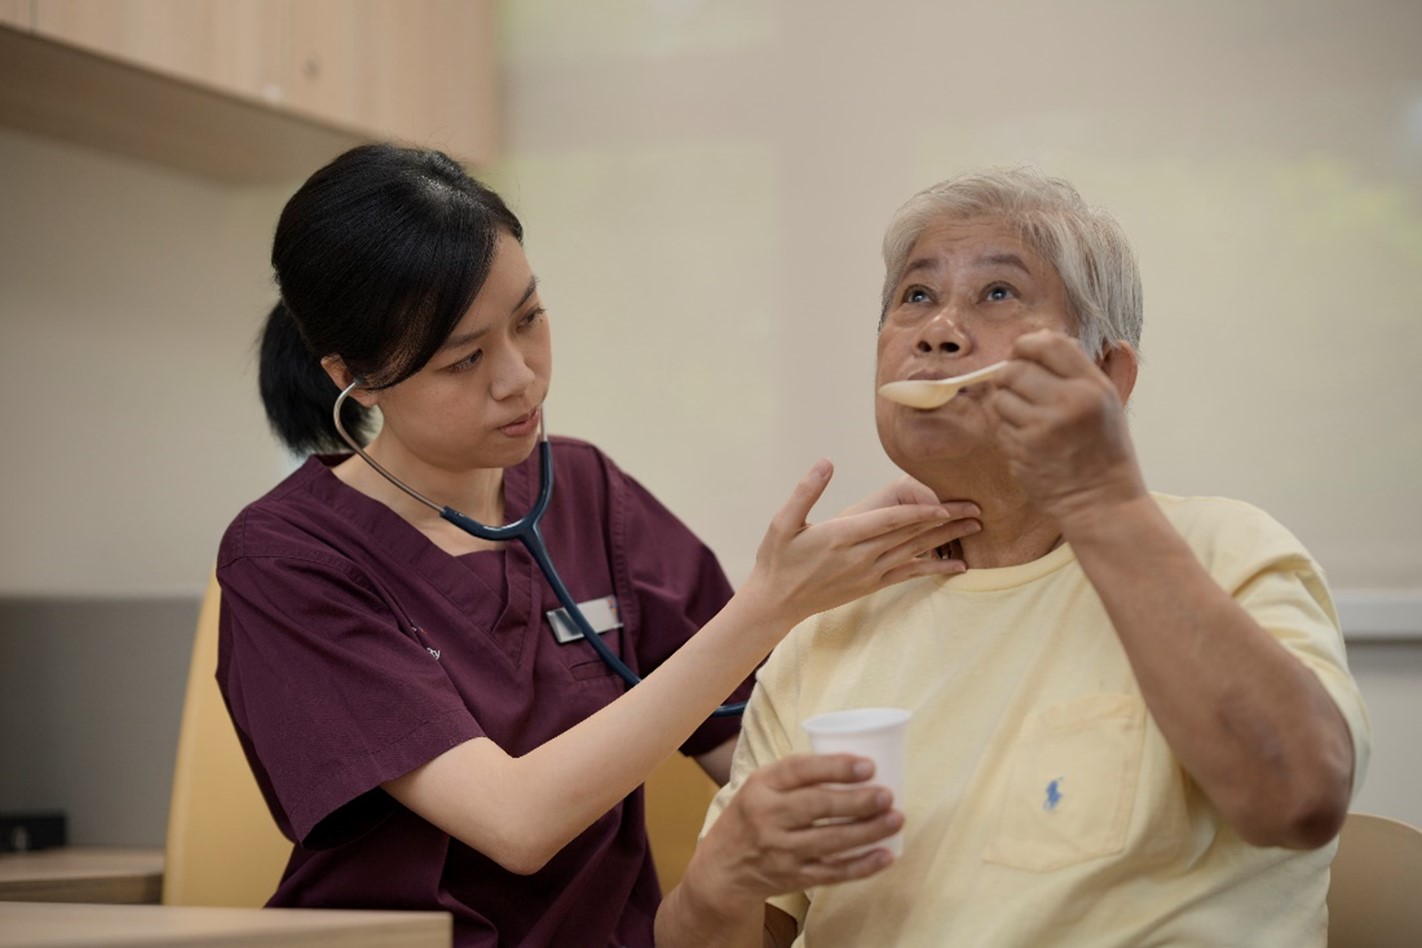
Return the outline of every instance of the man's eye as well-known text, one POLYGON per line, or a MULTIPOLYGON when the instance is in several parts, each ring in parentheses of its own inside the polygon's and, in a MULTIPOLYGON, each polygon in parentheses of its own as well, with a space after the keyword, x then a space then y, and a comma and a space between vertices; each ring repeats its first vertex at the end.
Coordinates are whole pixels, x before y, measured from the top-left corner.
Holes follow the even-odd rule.
POLYGON ((987 299, 996 301, 1008 299, 1015 295, 1011 287, 999 284, 990 287, 985 295, 987 299))
POLYGON ((928 301, 929 297, 927 291, 920 287, 912 287, 904 294, 904 301, 910 303, 918 303, 928 301))

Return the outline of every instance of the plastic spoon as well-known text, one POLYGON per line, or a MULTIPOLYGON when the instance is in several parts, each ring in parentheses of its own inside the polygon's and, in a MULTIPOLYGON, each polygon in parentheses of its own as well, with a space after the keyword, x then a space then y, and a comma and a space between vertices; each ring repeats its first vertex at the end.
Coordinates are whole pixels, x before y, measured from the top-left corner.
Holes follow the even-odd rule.
POLYGON ((890 400, 913 408, 928 409, 939 407, 953 398, 962 388, 993 376, 1007 365, 1008 361, 1002 361, 960 376, 938 379, 903 380, 887 383, 879 388, 879 394, 890 400))

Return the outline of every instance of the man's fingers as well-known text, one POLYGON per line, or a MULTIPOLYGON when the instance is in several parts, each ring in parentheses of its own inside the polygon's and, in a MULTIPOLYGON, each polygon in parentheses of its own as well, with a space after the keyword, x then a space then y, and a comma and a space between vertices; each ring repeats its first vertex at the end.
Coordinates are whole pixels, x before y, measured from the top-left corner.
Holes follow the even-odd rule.
POLYGON ((1014 342, 1012 353, 1014 358, 1026 359, 1044 367, 1054 374, 1063 377, 1081 376, 1099 370, 1095 363, 1082 349, 1077 341, 1064 333, 1051 330, 1039 330, 1019 336, 1014 342))
POLYGON ((1014 390, 1004 388, 997 391, 993 397, 993 409, 1002 420, 1013 426, 1021 426, 1028 423, 1034 416, 1037 411, 1036 406, 1024 398, 1014 390))
POLYGON ((771 789, 782 793, 806 787, 827 783, 857 784, 866 780, 873 775, 873 763, 868 759, 847 754, 819 755, 802 755, 788 756, 766 766, 757 772, 757 777, 771 789))
POLYGON ((851 821, 825 822, 793 833, 795 851, 819 861, 833 863, 846 861, 859 855, 855 851, 881 843, 903 828, 904 818, 902 812, 891 810, 874 816, 851 821))
POLYGON ((850 881, 864 878, 883 870, 894 862, 894 858, 888 849, 880 847, 847 859, 835 860, 824 860, 806 865, 801 871, 807 888, 850 881))

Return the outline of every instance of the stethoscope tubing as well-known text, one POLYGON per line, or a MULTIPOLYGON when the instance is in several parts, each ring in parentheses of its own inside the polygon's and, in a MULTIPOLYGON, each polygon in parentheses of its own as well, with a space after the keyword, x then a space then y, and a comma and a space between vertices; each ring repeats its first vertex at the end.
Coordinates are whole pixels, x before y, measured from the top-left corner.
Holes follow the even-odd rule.
MULTIPOLYGON (((602 661, 631 688, 643 680, 604 643, 572 596, 556 570, 541 532, 540 524, 551 500, 554 483, 552 448, 541 416, 539 440, 540 486, 538 498, 526 514, 513 522, 500 526, 484 524, 448 506, 438 504, 402 481, 376 461, 345 428, 341 419, 341 406, 362 381, 358 378, 340 392, 333 409, 334 423, 337 431, 346 444, 379 474, 412 498, 438 512, 440 517, 475 537, 494 542, 519 541, 530 554, 569 617, 602 661)), ((714 718, 743 714, 745 702, 720 705, 711 714, 714 718)))

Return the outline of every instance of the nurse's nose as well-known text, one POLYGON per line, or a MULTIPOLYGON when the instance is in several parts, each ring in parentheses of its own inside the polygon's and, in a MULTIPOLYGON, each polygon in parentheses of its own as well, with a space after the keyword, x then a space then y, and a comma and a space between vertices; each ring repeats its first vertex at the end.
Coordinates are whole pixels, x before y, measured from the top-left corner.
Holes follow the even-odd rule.
POLYGON ((537 378, 537 374, 530 365, 524 353, 516 346, 507 346, 494 361, 491 385, 491 395, 499 401, 522 395, 537 378))

